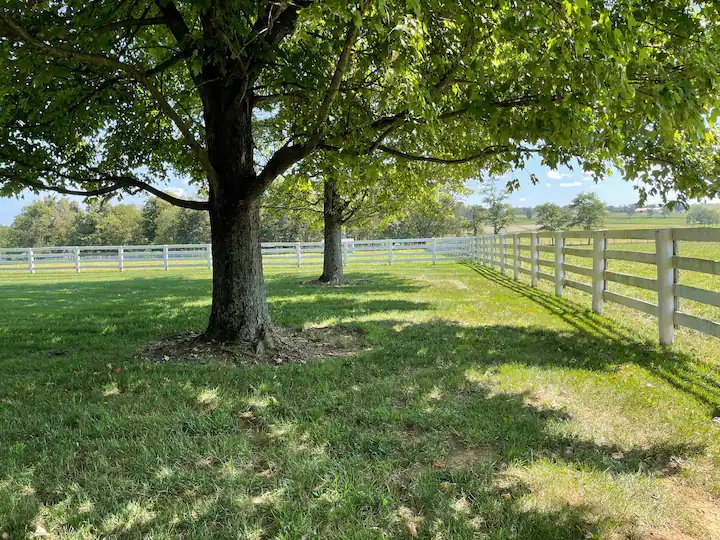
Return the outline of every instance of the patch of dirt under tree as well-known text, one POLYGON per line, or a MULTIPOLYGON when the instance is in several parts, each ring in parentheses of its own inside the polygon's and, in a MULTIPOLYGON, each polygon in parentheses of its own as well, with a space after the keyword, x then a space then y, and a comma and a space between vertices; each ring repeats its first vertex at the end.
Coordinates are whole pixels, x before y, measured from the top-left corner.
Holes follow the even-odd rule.
POLYGON ((137 356, 138 360, 156 363, 185 363, 206 364, 210 363, 233 364, 271 364, 304 363, 335 357, 344 357, 359 353, 367 348, 363 332, 358 328, 337 326, 327 327, 313 327, 301 330, 293 330, 286 328, 274 328, 274 337, 275 345, 271 348, 260 347, 246 342, 226 343, 205 340, 201 333, 182 334, 147 344, 139 349, 137 356))

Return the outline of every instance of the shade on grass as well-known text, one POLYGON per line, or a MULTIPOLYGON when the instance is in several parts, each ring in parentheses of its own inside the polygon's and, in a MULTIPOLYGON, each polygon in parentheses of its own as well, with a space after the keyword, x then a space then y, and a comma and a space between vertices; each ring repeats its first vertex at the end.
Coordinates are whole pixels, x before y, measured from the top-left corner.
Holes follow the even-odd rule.
POLYGON ((371 538, 416 535, 427 538, 564 538, 641 536, 709 538, 719 523, 711 511, 720 492, 720 425, 711 422, 720 403, 717 341, 682 331, 676 348, 665 352, 653 344, 654 325, 620 309, 616 325, 577 306, 475 266, 441 265, 349 268, 350 285, 331 289, 305 283, 316 271, 269 272, 268 287, 274 321, 289 327, 341 325, 362 329, 367 348, 357 355, 304 365, 246 366, 147 364, 133 359, 136 348, 153 339, 203 327, 209 307, 210 276, 203 270, 0 277, 0 532, 20 537, 40 526, 58 537, 78 538, 103 535, 126 537, 371 538))

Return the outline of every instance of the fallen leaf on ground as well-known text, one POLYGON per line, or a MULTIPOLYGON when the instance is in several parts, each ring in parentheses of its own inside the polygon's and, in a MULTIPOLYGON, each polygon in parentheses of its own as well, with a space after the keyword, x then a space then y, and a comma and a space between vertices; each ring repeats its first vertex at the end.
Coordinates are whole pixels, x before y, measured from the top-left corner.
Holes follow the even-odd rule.
POLYGON ((398 516, 402 521, 404 527, 409 535, 414 538, 418 536, 417 528, 419 523, 423 520, 423 517, 417 515, 409 508, 405 507, 401 507, 398 512, 398 516))

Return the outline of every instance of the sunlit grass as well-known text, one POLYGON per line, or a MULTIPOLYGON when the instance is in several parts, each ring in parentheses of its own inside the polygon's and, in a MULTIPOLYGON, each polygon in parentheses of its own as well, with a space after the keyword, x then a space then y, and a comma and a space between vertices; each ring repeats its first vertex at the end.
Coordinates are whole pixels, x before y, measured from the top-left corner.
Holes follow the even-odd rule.
POLYGON ((572 538, 601 537, 712 538, 719 526, 712 510, 720 496, 720 425, 712 421, 720 405, 720 363, 717 340, 682 331, 677 348, 660 350, 652 323, 625 311, 611 312, 612 320, 592 315, 585 308, 479 268, 447 263, 350 267, 350 285, 328 289, 307 283, 317 269, 270 269, 266 278, 275 323, 297 329, 338 324, 361 329, 367 349, 355 356, 279 366, 159 365, 137 362, 136 349, 151 340, 203 327, 209 308, 210 281, 207 269, 0 276, 0 530, 15 539, 31 535, 39 526, 55 537, 202 538, 364 538, 416 536, 424 538, 572 538))

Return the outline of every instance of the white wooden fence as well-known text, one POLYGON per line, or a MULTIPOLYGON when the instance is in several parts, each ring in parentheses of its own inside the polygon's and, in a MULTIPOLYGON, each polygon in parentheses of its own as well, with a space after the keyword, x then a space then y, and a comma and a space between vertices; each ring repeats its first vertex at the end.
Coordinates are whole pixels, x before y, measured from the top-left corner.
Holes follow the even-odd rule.
MULTIPOLYGON (((720 261, 702 256, 680 256, 680 243, 711 245, 709 253, 720 258, 720 229, 679 228, 675 229, 655 229, 547 232, 451 238, 360 240, 343 240, 343 261, 345 265, 373 263, 433 262, 444 260, 470 260, 499 269, 504 274, 511 270, 514 278, 519 279, 521 274, 529 275, 531 286, 536 287, 542 279, 554 283, 555 294, 562 297, 567 286, 591 295, 593 312, 602 313, 604 302, 613 302, 658 317, 660 343, 672 344, 676 326, 686 327, 720 338, 720 322, 699 316, 680 308, 682 299, 716 308, 720 307, 720 261), (608 261, 626 261, 652 269, 652 277, 612 271, 608 261), (697 286, 697 280, 680 281, 680 270, 695 275, 713 276, 715 291, 697 286), (627 289, 653 293, 654 302, 622 293, 627 289), (610 283, 622 285, 622 292, 608 290, 610 283), (622 248, 628 244, 635 249, 616 249, 618 242, 622 248), (590 266, 583 266, 581 261, 590 261, 590 266)), ((112 269, 116 270, 212 266, 211 247, 208 243, 195 245, 76 246, 0 249, 0 271, 39 271, 112 269)), ((263 263, 269 266, 298 266, 323 264, 323 242, 262 243, 263 263)))
MULTIPOLYGON (((681 299, 720 308, 720 277, 720 261, 702 257, 680 255, 682 245, 702 243, 703 249, 689 249, 693 252, 707 253, 720 259, 720 228, 680 228, 674 229, 545 232, 482 236, 476 239, 475 262, 499 269, 504 274, 510 271, 516 281, 522 274, 529 275, 531 287, 537 287, 540 280, 546 280, 554 284, 556 296, 563 296, 565 288, 569 287, 586 293, 592 297, 592 311, 602 314, 604 302, 613 302, 657 317, 660 343, 672 344, 676 327, 686 327, 720 338, 720 322, 690 314, 681 308, 681 299), (653 277, 646 277, 609 270, 609 261, 628 261, 654 267, 653 277), (608 290, 610 283, 620 284, 623 291, 639 289, 656 293, 654 302, 608 290), (712 277, 713 291, 680 282, 680 270, 690 272, 694 278, 700 273, 702 278, 689 281, 705 283, 708 275, 712 277), (615 249, 615 245, 635 247, 637 249, 615 249), (590 265, 575 264, 576 260, 590 261, 590 265), (638 247, 650 248, 642 252, 638 247), (543 269, 553 269, 551 273, 543 269)), ((720 320, 720 309, 716 312, 720 320)))
MULTIPOLYGON (((34 273, 39 271, 112 269, 122 271, 135 268, 169 268, 199 266, 212 267, 211 244, 190 245, 75 246, 46 247, 34 248, 0 248, 0 271, 28 271, 34 273)), ((475 239, 467 237, 453 238, 390 239, 376 240, 344 240, 342 248, 344 265, 360 263, 392 263, 425 261, 434 263, 440 260, 465 260, 472 259, 475 239)), ((269 266, 291 266, 320 265, 323 261, 323 242, 272 242, 262 244, 263 263, 269 266)))

